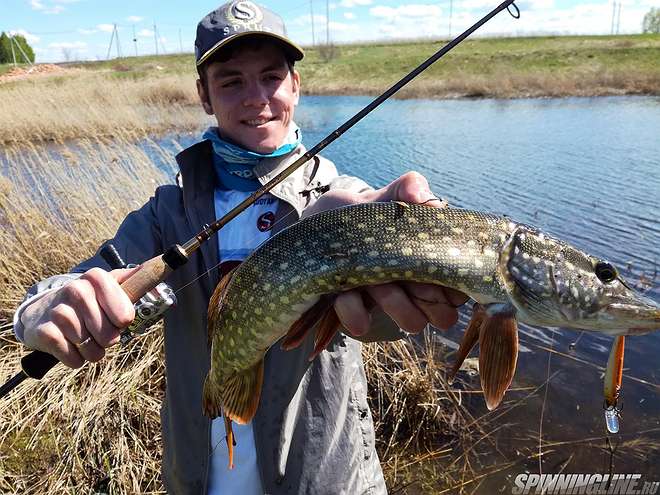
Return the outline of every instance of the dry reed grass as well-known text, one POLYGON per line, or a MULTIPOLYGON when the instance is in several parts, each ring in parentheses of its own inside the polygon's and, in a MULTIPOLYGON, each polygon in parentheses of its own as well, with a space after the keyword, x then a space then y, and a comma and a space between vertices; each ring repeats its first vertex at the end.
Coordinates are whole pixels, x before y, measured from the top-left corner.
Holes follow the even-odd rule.
MULTIPOLYGON (((163 389, 162 337, 157 335, 137 340, 124 349, 112 349, 104 362, 73 371, 58 365, 43 381, 25 383, 0 404, 0 417, 4 427, 0 436, 0 492, 8 493, 155 493, 162 490, 159 475, 160 446, 159 407, 163 389)), ((52 274, 65 272, 74 264, 93 253, 99 243, 110 236, 128 210, 138 207, 158 184, 166 180, 166 174, 158 171, 144 149, 125 141, 109 142, 86 140, 71 146, 56 146, 48 152, 36 147, 5 147, 1 158, 8 164, 0 183, 0 241, 6 248, 0 256, 0 327, 3 331, 0 343, 0 375, 5 379, 15 373, 23 350, 11 333, 11 311, 22 298, 26 288, 34 282, 52 274)), ((152 152, 166 153, 152 143, 152 152)))
MULTIPOLYGON (((41 381, 27 381, 0 403, 0 420, 5 426, 0 434, 0 492, 7 493, 162 493, 159 471, 161 454, 159 412, 164 385, 162 337, 157 330, 150 336, 133 341, 126 349, 112 349, 103 362, 74 371, 58 366, 41 381)), ((115 228, 128 211, 139 206, 169 174, 158 171, 149 155, 140 147, 125 140, 90 139, 47 148, 33 146, 6 146, 0 156, 0 216, 0 243, 9 248, 0 253, 0 376, 3 381, 17 372, 19 357, 24 351, 11 332, 11 315, 29 285, 52 274, 63 272, 92 253, 103 240, 113 235, 115 228)), ((438 468, 453 455, 467 449, 471 435, 465 425, 475 423, 447 386, 434 342, 428 339, 424 343, 402 342, 366 346, 364 353, 370 386, 370 400, 377 426, 378 447, 389 486, 404 494, 413 486, 447 487, 455 485, 471 471, 468 455, 451 469, 438 468), (424 480, 416 479, 423 472, 424 480)), ((174 162, 168 152, 149 142, 151 156, 159 152, 164 160, 174 162)))
POLYGON ((85 71, 78 71, 75 76, 55 76, 0 85, 0 96, 3 102, 2 117, 0 121, 0 144, 46 141, 64 142, 68 139, 86 137, 118 137, 124 139, 140 138, 170 130, 189 130, 198 129, 205 116, 198 102, 193 75, 172 75, 135 79, 85 71))

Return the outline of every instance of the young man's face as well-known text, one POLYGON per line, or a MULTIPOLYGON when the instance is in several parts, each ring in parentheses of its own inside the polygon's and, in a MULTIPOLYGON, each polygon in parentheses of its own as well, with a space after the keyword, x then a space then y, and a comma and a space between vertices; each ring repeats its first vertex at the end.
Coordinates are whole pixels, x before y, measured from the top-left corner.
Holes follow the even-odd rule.
POLYGON ((247 48, 236 51, 232 58, 225 62, 213 62, 206 68, 207 82, 206 90, 198 80, 198 91, 204 107, 207 113, 216 117, 222 138, 255 152, 266 154, 273 151, 283 144, 299 98, 300 77, 296 70, 291 71, 281 48, 271 43, 266 43, 255 49, 247 48))

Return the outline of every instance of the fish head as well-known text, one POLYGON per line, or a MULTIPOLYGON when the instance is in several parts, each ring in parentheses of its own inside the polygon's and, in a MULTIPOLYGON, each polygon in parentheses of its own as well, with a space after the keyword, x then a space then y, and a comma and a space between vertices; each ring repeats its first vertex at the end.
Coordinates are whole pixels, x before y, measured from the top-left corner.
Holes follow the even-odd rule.
POLYGON ((660 329, 660 304, 636 291, 626 282, 612 263, 588 254, 566 243, 532 228, 519 227, 510 237, 502 253, 500 269, 507 291, 518 311, 520 319, 529 323, 547 326, 558 326, 602 332, 613 335, 640 334, 660 329))

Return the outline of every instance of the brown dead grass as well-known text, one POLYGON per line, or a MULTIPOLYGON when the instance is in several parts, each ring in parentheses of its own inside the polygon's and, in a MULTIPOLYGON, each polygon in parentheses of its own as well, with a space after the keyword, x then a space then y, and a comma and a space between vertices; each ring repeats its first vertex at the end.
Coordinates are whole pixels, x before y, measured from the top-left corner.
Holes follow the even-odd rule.
MULTIPOLYGON (((161 448, 159 410, 164 388, 164 361, 161 332, 156 329, 151 335, 136 340, 124 349, 113 348, 102 362, 73 371, 59 365, 41 381, 30 380, 20 385, 9 397, 0 401, 0 421, 5 425, 0 435, 0 492, 28 494, 59 493, 162 493, 160 474, 161 448)), ((91 254, 102 241, 112 236, 117 225, 129 210, 137 208, 151 193, 156 185, 172 179, 172 175, 159 172, 143 149, 127 140, 90 139, 46 147, 5 145, 2 158, 10 167, 0 179, 0 243, 10 248, 0 252, 0 382, 18 372, 20 357, 26 350, 16 342, 10 327, 13 309, 20 303, 27 287, 36 281, 64 271, 91 254)), ((451 487, 472 474, 471 456, 465 456, 450 469, 439 469, 468 449, 472 436, 480 428, 466 428, 473 420, 447 385, 438 353, 440 348, 429 338, 422 343, 406 342, 365 345, 364 354, 370 389, 370 400, 377 428, 377 445, 389 486, 403 494, 418 486, 451 487)), ((151 151, 174 160, 168 152, 151 143, 151 151)))

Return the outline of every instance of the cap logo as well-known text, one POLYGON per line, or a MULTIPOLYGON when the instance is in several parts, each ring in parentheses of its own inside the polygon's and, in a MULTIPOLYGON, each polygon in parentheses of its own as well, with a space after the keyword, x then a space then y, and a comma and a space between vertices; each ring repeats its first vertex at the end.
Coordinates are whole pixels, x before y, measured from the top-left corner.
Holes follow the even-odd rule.
POLYGON ((229 20, 238 23, 257 23, 262 22, 263 16, 262 12, 256 4, 248 0, 244 0, 233 3, 228 13, 229 20))

